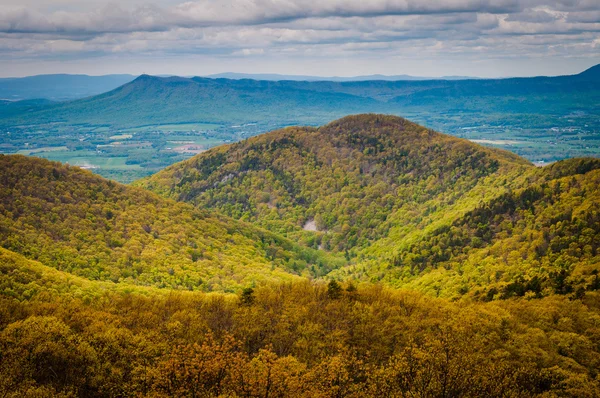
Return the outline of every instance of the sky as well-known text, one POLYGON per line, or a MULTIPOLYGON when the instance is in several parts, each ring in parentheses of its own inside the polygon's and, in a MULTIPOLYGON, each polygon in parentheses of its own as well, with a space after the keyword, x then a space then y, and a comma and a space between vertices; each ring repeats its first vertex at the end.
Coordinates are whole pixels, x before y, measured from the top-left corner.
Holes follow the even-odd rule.
POLYGON ((0 0, 0 77, 56 73, 79 73, 97 75, 117 73, 148 74, 201 75, 224 72, 296 74, 322 76, 390 75, 499 77, 574 74, 600 63, 600 0, 234 0, 144 0, 111 2, 99 0, 0 0))

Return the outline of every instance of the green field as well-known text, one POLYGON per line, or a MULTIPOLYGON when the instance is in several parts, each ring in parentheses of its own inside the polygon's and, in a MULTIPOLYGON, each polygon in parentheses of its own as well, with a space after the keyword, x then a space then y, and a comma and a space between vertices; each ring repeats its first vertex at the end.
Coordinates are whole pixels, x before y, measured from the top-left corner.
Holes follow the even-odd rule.
POLYGON ((201 136, 181 135, 169 135, 167 143, 174 145, 179 145, 192 144, 201 145, 205 147, 205 148, 209 148, 223 144, 224 140, 216 138, 206 138, 201 136))
POLYGON ((118 140, 125 140, 133 138, 133 135, 131 134, 119 134, 111 136, 110 135, 109 139, 118 140))
POLYGON ((38 154, 46 152, 47 152, 65 151, 69 149, 65 146, 61 146, 57 147, 43 147, 31 149, 25 149, 17 151, 18 154, 27 155, 38 154))
POLYGON ((239 132, 230 130, 213 131, 209 129, 220 127, 215 124, 191 123, 141 127, 125 130, 102 126, 73 126, 61 124, 15 128, 0 130, 0 153, 16 153, 28 156, 37 156, 88 169, 97 174, 122 182, 127 183, 154 173, 174 163, 188 158, 200 151, 244 138, 239 132), (186 148, 185 145, 193 145, 197 148, 186 148))
POLYGON ((176 132, 185 131, 199 131, 214 130, 223 126, 218 124, 202 123, 186 123, 184 124, 171 124, 157 125, 143 126, 125 129, 121 130, 124 131, 130 132, 151 131, 172 131, 176 132))
POLYGON ((140 169, 140 165, 129 165, 125 163, 128 157, 112 157, 98 156, 95 152, 81 151, 76 151, 72 152, 66 151, 55 151, 57 152, 43 153, 38 154, 38 156, 51 160, 57 161, 75 166, 92 169, 92 170, 99 169, 117 170, 120 169, 130 170, 140 169))

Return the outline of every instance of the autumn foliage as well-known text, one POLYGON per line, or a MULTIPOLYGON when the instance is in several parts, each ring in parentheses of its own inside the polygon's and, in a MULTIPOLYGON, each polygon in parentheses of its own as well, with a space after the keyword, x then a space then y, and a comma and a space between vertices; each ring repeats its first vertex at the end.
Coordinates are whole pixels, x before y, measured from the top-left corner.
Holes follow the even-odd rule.
MULTIPOLYGON (((457 304, 408 291, 398 291, 371 285, 354 287, 340 283, 339 296, 332 296, 327 285, 302 282, 259 286, 253 290, 251 303, 235 295, 194 293, 142 292, 119 292, 112 288, 89 286, 56 293, 46 279, 46 286, 30 299, 1 296, 0 369, 0 391, 6 396, 122 396, 269 397, 473 396, 595 396, 600 392, 597 371, 600 361, 598 326, 600 298, 596 292, 582 301, 558 296, 532 300, 508 300, 489 303, 457 304), (95 298, 87 304, 78 297, 87 289, 95 292, 95 298)), ((10 282, 10 271, 1 273, 4 289, 10 282)))

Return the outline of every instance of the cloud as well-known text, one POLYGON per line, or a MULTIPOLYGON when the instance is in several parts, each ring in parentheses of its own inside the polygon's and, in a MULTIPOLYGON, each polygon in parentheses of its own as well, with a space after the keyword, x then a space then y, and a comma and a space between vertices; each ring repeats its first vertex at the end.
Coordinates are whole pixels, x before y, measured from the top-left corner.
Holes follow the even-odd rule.
POLYGON ((128 11, 115 4, 109 4, 99 9, 86 12, 72 12, 64 10, 45 13, 28 8, 8 8, 0 9, 0 31, 7 33, 33 33, 48 32, 77 34, 82 33, 104 33, 165 30, 176 27, 194 28, 223 25, 254 25, 311 18, 346 17, 370 17, 386 15, 420 15, 462 13, 505 13, 517 11, 521 8, 517 0, 444 0, 440 1, 408 0, 324 0, 317 2, 310 0, 285 1, 281 0, 199 0, 185 2, 169 7, 162 8, 148 5, 140 6, 128 11))
POLYGON ((278 59, 292 59, 301 64, 312 59, 347 59, 358 65, 362 60, 379 58, 384 63, 400 58, 420 58, 426 61, 457 59, 465 63, 480 59, 553 56, 589 58, 595 56, 600 38, 600 7, 597 0, 564 0, 557 2, 542 0, 322 0, 200 0, 193 1, 161 0, 141 5, 135 0, 124 0, 116 4, 67 0, 4 0, 0 10, 0 52, 5 59, 28 60, 58 59, 62 56, 72 59, 118 55, 122 57, 163 57, 204 56, 207 60, 244 59, 238 66, 248 65, 250 59, 264 60, 265 65, 278 59))
POLYGON ((264 54, 264 49, 258 48, 244 48, 244 49, 237 51, 233 52, 232 56, 233 55, 240 55, 247 56, 256 55, 260 55, 264 54))

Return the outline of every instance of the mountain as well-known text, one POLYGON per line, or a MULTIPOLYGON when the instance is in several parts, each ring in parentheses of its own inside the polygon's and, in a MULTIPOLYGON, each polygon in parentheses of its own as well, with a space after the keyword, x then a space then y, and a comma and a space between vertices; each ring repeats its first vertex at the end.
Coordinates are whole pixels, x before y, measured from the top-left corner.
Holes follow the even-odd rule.
POLYGON ((439 80, 456 80, 477 79, 472 77, 460 76, 425 77, 406 75, 383 75, 379 74, 344 77, 335 76, 327 77, 320 76, 298 75, 268 74, 260 73, 256 74, 244 73, 224 72, 226 73, 213 74, 205 77, 212 78, 241 79, 263 80, 276 81, 328 81, 341 82, 364 81, 392 81, 439 80))
POLYGON ((474 80, 384 81, 334 82, 328 81, 270 81, 167 77, 155 77, 144 75, 110 92, 84 99, 50 106, 15 116, 0 119, 0 125, 8 126, 25 124, 32 125, 57 122, 78 125, 94 125, 126 127, 174 123, 207 122, 228 124, 253 122, 279 125, 302 124, 317 125, 348 114, 364 112, 373 112, 397 114, 416 114, 426 118, 434 116, 433 127, 468 114, 471 119, 488 118, 491 123, 506 123, 507 117, 520 119, 512 123, 522 125, 525 118, 532 120, 534 125, 546 124, 537 120, 544 117, 550 123, 562 118, 565 109, 595 115, 600 103, 600 87, 587 73, 575 76, 474 80))
POLYGON ((228 290, 260 280, 273 278, 289 280, 302 273, 309 273, 308 268, 327 270, 327 258, 309 249, 302 248, 271 233, 204 211, 195 210, 189 205, 178 204, 141 190, 125 186, 103 179, 83 170, 36 158, 0 155, 0 246, 62 271, 92 280, 123 282, 148 286, 170 287, 175 289, 228 290))
POLYGON ((311 247, 345 254, 351 265, 333 272, 343 279, 382 280, 397 286, 410 285, 448 296, 509 294, 510 284, 536 282, 535 294, 551 291, 558 277, 571 286, 563 293, 573 293, 576 287, 586 288, 593 278, 591 272, 600 267, 594 247, 600 245, 597 215, 599 197, 600 160, 588 159, 566 161, 540 169, 511 153, 482 147, 471 142, 440 134, 400 118, 381 115, 360 115, 345 118, 319 128, 288 128, 209 151, 164 170, 138 184, 165 196, 223 213, 234 218, 252 222, 311 247), (511 271, 489 280, 499 266, 511 271), (519 259, 510 256, 520 247, 524 251, 519 259), (532 270, 526 278, 518 272, 525 269, 532 270), (560 261, 568 261, 569 267, 563 267, 560 261), (535 243, 523 244, 523 238, 535 243), (585 229, 588 239, 580 235, 585 229))
POLYGON ((578 75, 580 78, 592 80, 600 80, 600 64, 598 64, 584 71, 578 75))
POLYGON ((316 92, 300 86, 296 87, 279 82, 193 78, 167 77, 163 78, 143 75, 132 82, 107 93, 89 98, 51 106, 37 112, 27 114, 21 122, 34 123, 48 123, 61 122, 73 124, 100 125, 109 125, 123 127, 169 123, 198 122, 197 121, 222 123, 234 121, 274 120, 276 115, 281 115, 281 122, 291 122, 308 119, 314 121, 342 115, 342 112, 374 107, 376 101, 347 94, 331 92, 316 92))
POLYGON ((160 197, 140 187, 123 186, 72 166, 16 155, 0 155, 0 393, 6 397, 39 396, 86 397, 138 396, 361 397, 384 396, 595 397, 600 390, 597 370, 600 363, 600 261, 600 159, 571 159, 540 168, 513 154, 435 132, 401 118, 383 115, 356 115, 319 127, 291 127, 208 151, 138 183, 191 205, 160 197))
POLYGON ((527 161, 507 152, 485 148, 467 141, 438 133, 398 117, 379 115, 358 115, 344 118, 317 129, 311 128, 291 127, 211 150, 168 168, 139 183, 144 187, 178 200, 193 203, 202 208, 211 207, 233 217, 254 222, 278 232, 294 234, 301 233, 303 226, 313 221, 317 230, 327 231, 311 244, 338 251, 366 246, 375 239, 387 235, 395 219, 410 206, 415 211, 424 211, 429 201, 435 200, 440 206, 455 202, 458 196, 466 194, 487 178, 496 179, 503 175, 531 167, 527 161))
POLYGON ((0 99, 11 100, 36 99, 46 99, 55 101, 64 100, 71 100, 100 94, 104 92, 109 91, 133 80, 136 76, 128 75, 115 75, 93 76, 83 75, 54 74, 50 75, 40 75, 18 78, 0 78, 0 99))

